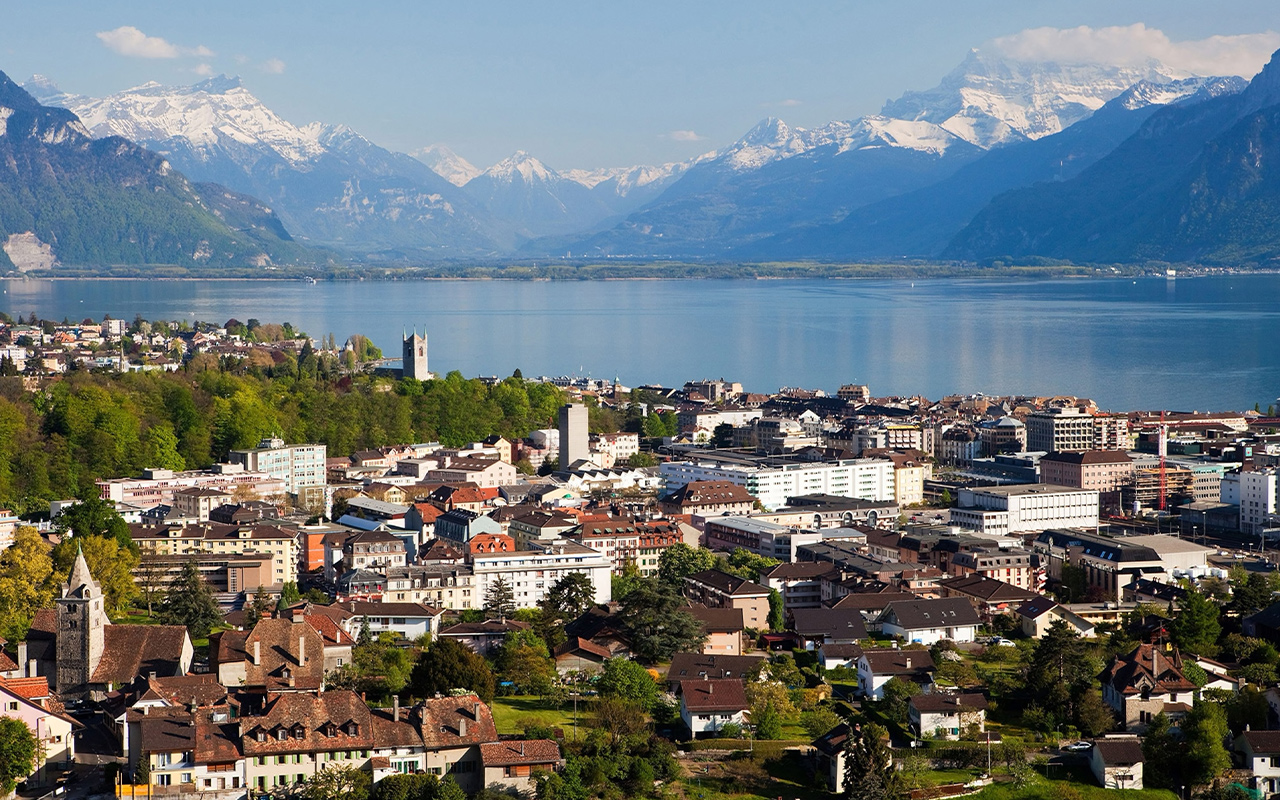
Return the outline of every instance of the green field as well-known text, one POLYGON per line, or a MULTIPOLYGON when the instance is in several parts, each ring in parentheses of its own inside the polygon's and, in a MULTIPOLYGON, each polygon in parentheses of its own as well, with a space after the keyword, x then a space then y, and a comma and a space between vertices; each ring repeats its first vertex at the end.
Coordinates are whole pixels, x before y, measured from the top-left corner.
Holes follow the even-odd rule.
MULTIPOLYGON (((573 735, 574 716, 572 703, 568 704, 565 709, 549 709, 541 698, 525 696, 496 697, 491 706, 495 724, 499 733, 503 734, 522 733, 526 727, 536 726, 563 728, 566 737, 571 739, 573 735)), ((590 726, 589 701, 579 701, 578 723, 580 732, 590 726)))

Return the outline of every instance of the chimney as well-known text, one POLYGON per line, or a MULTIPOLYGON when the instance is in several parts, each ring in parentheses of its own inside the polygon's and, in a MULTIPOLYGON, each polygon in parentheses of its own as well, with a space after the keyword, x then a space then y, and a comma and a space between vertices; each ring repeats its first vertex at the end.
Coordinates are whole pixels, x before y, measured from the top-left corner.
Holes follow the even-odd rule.
POLYGON ((400 699, 398 694, 393 696, 393 721, 398 723, 400 720, 400 699))
POLYGON ((525 744, 523 740, 521 740, 520 743, 520 755, 523 756, 525 755, 525 744))
POLYGON ((912 669, 912 660, 910 656, 906 656, 905 661, 905 665, 906 669, 912 669))
POLYGON ((143 706, 141 710, 142 714, 145 716, 149 715, 150 706, 143 706))
POLYGON ((260 641, 253 641, 252 658, 252 663, 255 665, 261 665, 260 652, 260 641))
POLYGON ((299 636, 298 642, 299 644, 299 655, 298 657, 300 665, 306 665, 306 648, 305 644, 306 640, 305 636, 299 636))
POLYGON ((34 659, 27 660, 27 673, 26 677, 38 677, 38 662, 34 659))
POLYGON ((22 677, 36 677, 34 670, 34 660, 28 660, 28 647, 27 642, 23 641, 18 643, 17 648, 17 665, 27 667, 27 674, 22 677))
POLYGON ((708 691, 708 695, 712 695, 713 694, 714 684, 710 684, 708 681, 708 685, 707 687, 708 691))
POLYGON ((459 737, 465 737, 467 734, 467 720, 465 716, 460 716, 458 726, 458 733, 459 737))
POLYGON ((156 680, 157 675, 155 671, 148 671, 148 682, 152 682, 156 680))

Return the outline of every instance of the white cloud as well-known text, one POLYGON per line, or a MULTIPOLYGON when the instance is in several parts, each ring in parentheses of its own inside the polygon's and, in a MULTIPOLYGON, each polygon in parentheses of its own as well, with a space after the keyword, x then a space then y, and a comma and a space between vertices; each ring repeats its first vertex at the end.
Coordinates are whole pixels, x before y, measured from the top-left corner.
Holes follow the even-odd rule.
POLYGON ((1013 35, 995 39, 982 46, 1013 59, 1027 61, 1053 61, 1070 64, 1102 63, 1123 66, 1138 66, 1156 60, 1177 71, 1200 75, 1237 75, 1248 78, 1256 74, 1280 46, 1280 33, 1269 31, 1261 33, 1210 37, 1198 40, 1173 41, 1161 30, 1138 23, 1132 25, 1095 28, 1084 26, 1069 29, 1045 28, 1028 29, 1013 35))
POLYGON ((788 99, 781 101, 780 105, 784 107, 796 107, 802 105, 802 101, 795 99, 788 99))
POLYGON ((193 48, 180 47, 161 37, 148 36, 135 26, 122 26, 113 30, 99 32, 95 35, 109 49, 118 54, 129 57, 157 59, 170 59, 185 55, 203 57, 212 57, 215 53, 203 44, 193 48))
POLYGON ((282 74, 285 70, 286 66, 283 60, 276 58, 271 58, 264 62, 261 67, 263 71, 272 74, 282 74))
POLYGON ((208 77, 214 74, 213 68, 208 63, 202 63, 193 68, 193 71, 198 75, 208 77))
POLYGON ((675 130, 663 135, 663 137, 671 140, 685 142, 693 142, 700 141, 706 138, 691 130, 675 130))
POLYGON ((235 62, 240 65, 248 64, 251 60, 249 56, 242 54, 238 54, 234 56, 235 62))

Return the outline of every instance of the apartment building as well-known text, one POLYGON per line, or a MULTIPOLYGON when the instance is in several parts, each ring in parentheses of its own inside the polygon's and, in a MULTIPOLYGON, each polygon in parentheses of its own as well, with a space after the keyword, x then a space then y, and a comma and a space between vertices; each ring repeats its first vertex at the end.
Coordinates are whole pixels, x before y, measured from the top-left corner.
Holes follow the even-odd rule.
POLYGON ((1027 441, 1027 450, 1050 452, 1078 452, 1095 449, 1095 427, 1094 416, 1076 407, 1051 408, 1029 414, 1026 419, 1027 441))
POLYGON ((1039 459, 1041 483, 1095 490, 1099 492, 1115 492, 1131 479, 1134 471, 1134 462, 1126 452, 1114 450, 1087 450, 1076 452, 1052 452, 1039 459))
POLYGON ((472 569, 476 588, 478 605, 482 607, 493 584, 501 577, 512 590, 516 605, 521 608, 530 608, 539 604, 549 588, 564 576, 574 572, 586 575, 595 589, 594 603, 607 603, 611 598, 611 579, 614 564, 604 554, 571 540, 560 539, 548 542, 531 542, 528 550, 502 553, 478 553, 472 555, 472 569))
POLYGON ((802 495, 821 494, 878 501, 891 501, 895 499, 894 466, 890 461, 878 459, 845 459, 828 462, 811 462, 782 458, 754 457, 737 454, 706 453, 692 455, 688 460, 667 462, 660 465, 660 474, 668 487, 675 488, 696 481, 728 481, 743 487, 769 511, 786 505, 787 498, 802 495))
MULTIPOLYGON (((297 581, 300 547, 296 530, 263 524, 237 526, 207 522, 192 524, 130 524, 130 535, 139 548, 143 564, 161 564, 170 577, 177 575, 188 558, 195 558, 199 564, 203 558, 207 565, 228 564, 238 559, 257 562, 270 557, 266 575, 257 576, 266 585, 271 586, 297 581)), ((249 586, 242 580, 223 579, 227 591, 255 590, 258 583, 249 586)))
POLYGON ((958 494, 958 506, 950 511, 950 524, 985 533, 1010 534, 1041 531, 1057 527, 1097 528, 1099 516, 1099 492, 1094 489, 1084 489, 1046 484, 1022 484, 999 487, 961 488, 958 494))
POLYGON ((287 492, 297 494, 310 487, 324 487, 327 482, 326 461, 328 448, 322 444, 287 445, 279 438, 263 439, 257 448, 230 451, 228 458, 231 463, 241 465, 246 472, 261 472, 283 481, 287 492))

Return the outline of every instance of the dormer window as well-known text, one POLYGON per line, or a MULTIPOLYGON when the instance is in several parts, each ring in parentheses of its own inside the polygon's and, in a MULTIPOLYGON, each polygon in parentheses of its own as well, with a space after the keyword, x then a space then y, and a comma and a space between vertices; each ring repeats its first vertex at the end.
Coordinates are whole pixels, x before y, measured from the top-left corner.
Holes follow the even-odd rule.
POLYGON ((359 725, 354 722, 349 722, 346 727, 346 733, 351 736, 357 736, 359 733, 359 725))
POLYGON ((331 737, 336 736, 337 732, 337 727, 331 721, 324 726, 323 730, 326 736, 331 737))
POLYGON ((277 740, 285 740, 287 736, 287 732, 283 727, 276 730, 276 736, 277 740))
POLYGON ((256 730, 256 740, 259 742, 266 742, 266 733, 263 729, 256 730))
POLYGON ((298 740, 302 740, 305 736, 305 729, 300 725, 293 728, 293 734, 294 738, 298 740))

